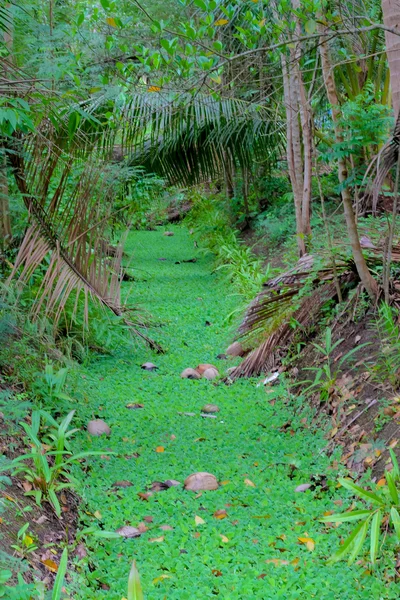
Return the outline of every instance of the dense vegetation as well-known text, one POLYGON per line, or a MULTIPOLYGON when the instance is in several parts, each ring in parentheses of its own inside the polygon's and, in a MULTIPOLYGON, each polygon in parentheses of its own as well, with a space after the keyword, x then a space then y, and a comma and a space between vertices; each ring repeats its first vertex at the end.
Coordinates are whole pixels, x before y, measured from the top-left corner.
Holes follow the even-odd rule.
POLYGON ((0 3, 0 425, 0 598, 172 598, 239 597, 397 598, 400 532, 400 475, 397 459, 400 371, 398 215, 400 103, 400 10, 394 0, 273 0, 171 0, 167 2, 128 0, 18 0, 0 3), (190 491, 187 476, 206 471, 213 486, 190 491))

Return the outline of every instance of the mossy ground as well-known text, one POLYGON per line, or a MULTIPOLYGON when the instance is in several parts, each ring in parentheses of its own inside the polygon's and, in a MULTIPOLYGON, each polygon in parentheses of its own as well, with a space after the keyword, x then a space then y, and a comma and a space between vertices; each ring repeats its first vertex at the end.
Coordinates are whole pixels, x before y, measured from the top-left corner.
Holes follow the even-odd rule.
POLYGON ((113 356, 98 358, 77 374, 78 417, 83 421, 97 415, 106 420, 112 430, 110 438, 91 438, 83 431, 77 438, 74 448, 84 450, 113 449, 115 456, 89 459, 87 473, 76 469, 83 499, 80 516, 83 525, 114 531, 124 525, 136 526, 150 516, 149 530, 139 538, 115 540, 87 538, 89 555, 76 566, 82 573, 73 596, 77 600, 120 600, 126 596, 127 577, 132 559, 136 559, 146 599, 197 600, 216 597, 226 599, 301 599, 309 598, 346 600, 398 598, 398 586, 391 582, 390 568, 380 564, 371 575, 366 561, 348 568, 346 563, 326 567, 325 562, 349 527, 328 530, 317 520, 326 511, 339 509, 332 501, 343 498, 343 509, 352 502, 335 484, 337 473, 331 466, 332 460, 319 453, 326 443, 323 430, 310 428, 311 414, 298 400, 289 400, 283 385, 269 394, 254 381, 240 381, 231 386, 204 381, 181 380, 179 374, 184 368, 206 362, 216 363, 222 372, 229 364, 214 359, 229 343, 229 327, 223 319, 235 308, 235 300, 227 283, 212 273, 212 258, 198 254, 186 229, 177 226, 174 237, 164 237, 161 231, 131 233, 127 250, 138 270, 139 281, 134 283, 134 298, 164 325, 154 332, 167 349, 166 355, 154 355, 143 346, 131 351, 120 350, 113 356), (182 480, 195 471, 210 471, 223 483, 218 490, 197 495, 180 487, 157 493, 145 501, 138 497, 153 481, 182 480), (295 494, 296 486, 319 474, 327 475, 328 487, 295 494), (221 407, 216 419, 200 417, 200 408, 210 402, 221 407), (139 365, 149 360, 158 364, 158 372, 144 372, 139 365), (117 480, 130 480, 133 487, 115 490, 111 487, 117 480), (316 544, 312 552, 297 538, 310 536, 316 544), (128 410, 126 403, 144 403, 144 409, 128 410), (220 520, 212 516, 217 510, 226 509, 227 517, 220 520), (197 262, 174 264, 197 256, 197 262), (204 520, 204 524, 195 524, 195 515, 204 520), (183 416, 179 412, 193 412, 196 416, 183 416), (163 531, 161 525, 169 525, 174 529, 163 531), (155 452, 161 445, 165 452, 155 452))

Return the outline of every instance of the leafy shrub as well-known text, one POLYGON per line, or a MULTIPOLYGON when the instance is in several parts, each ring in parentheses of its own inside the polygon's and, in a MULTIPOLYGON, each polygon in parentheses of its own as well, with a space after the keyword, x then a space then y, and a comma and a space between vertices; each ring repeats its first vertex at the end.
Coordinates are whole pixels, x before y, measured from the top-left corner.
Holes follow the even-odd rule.
POLYGON ((385 485, 373 492, 358 486, 348 479, 338 479, 341 485, 352 492, 360 499, 367 502, 372 508, 356 510, 339 514, 328 515, 319 520, 323 522, 337 523, 361 521, 336 552, 330 557, 329 562, 334 563, 348 556, 349 564, 353 563, 361 551, 370 528, 370 558, 373 565, 376 561, 380 544, 381 548, 387 540, 386 534, 381 541, 381 528, 383 524, 393 529, 398 543, 400 542, 400 495, 400 475, 399 466, 393 450, 389 449, 393 467, 391 472, 385 470, 385 485))

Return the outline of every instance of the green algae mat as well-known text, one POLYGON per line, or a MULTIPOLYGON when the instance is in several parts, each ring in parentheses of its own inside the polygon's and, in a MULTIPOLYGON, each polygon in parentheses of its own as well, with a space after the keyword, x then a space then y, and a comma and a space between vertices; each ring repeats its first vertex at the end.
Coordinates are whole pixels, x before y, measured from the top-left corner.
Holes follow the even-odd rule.
MULTIPOLYGON (((224 319, 235 307, 236 299, 228 283, 213 272, 212 259, 195 250, 192 238, 184 228, 174 227, 174 237, 163 237, 163 231, 131 233, 127 250, 137 277, 130 296, 161 323, 152 333, 168 352, 159 356, 142 346, 129 350, 117 350, 113 356, 98 357, 76 374, 77 415, 83 422, 94 417, 104 419, 112 429, 110 437, 92 438, 82 429, 75 444, 75 450, 108 450, 116 453, 88 459, 86 470, 75 469, 82 498, 80 512, 81 528, 90 527, 97 531, 115 531, 124 526, 140 527, 141 537, 110 539, 88 535, 85 539, 87 556, 75 561, 79 577, 73 584, 73 598, 85 600, 120 600, 127 597, 127 579, 132 559, 136 560, 141 577, 145 598, 174 600, 229 599, 393 599, 399 596, 399 587, 392 581, 391 558, 371 571, 366 559, 350 567, 345 562, 326 567, 326 560, 350 530, 346 524, 331 528, 317 521, 325 512, 348 508, 352 501, 347 492, 336 487, 337 463, 319 453, 326 443, 322 430, 310 427, 311 414, 303 400, 290 398, 282 385, 268 390, 254 380, 240 381, 231 386, 204 380, 195 381, 180 379, 181 370, 203 363, 214 363, 223 373, 232 363, 215 359, 230 342, 230 327, 224 319), (196 493, 184 490, 182 485, 148 495, 152 484, 169 480, 182 481, 197 470, 213 473, 220 483, 218 490, 196 493), (201 417, 201 408, 208 403, 217 404, 220 410, 214 418, 201 417), (139 367, 148 360, 159 366, 156 372, 146 372, 139 367), (309 482, 312 476, 314 485, 303 493, 295 493, 296 486, 309 482), (129 404, 142 404, 144 408, 126 409, 129 404), (196 257, 197 262, 182 262, 196 257)), ((125 284, 127 294, 132 284, 125 284)))

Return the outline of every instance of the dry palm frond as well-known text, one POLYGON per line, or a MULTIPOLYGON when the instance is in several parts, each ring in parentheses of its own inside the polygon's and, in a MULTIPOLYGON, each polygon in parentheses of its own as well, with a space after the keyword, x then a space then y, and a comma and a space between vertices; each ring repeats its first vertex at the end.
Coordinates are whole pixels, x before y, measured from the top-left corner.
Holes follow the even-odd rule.
MULTIPOLYGON (((337 294, 337 290, 333 277, 332 269, 327 267, 312 272, 313 256, 305 256, 299 262, 295 268, 266 283, 263 290, 250 305, 239 329, 239 336, 258 341, 257 346, 229 376, 232 381, 238 378, 255 376, 274 367, 278 352, 283 350, 294 338, 299 329, 305 329, 314 323, 325 303, 335 298, 337 294), (306 296, 305 288, 307 284, 311 288, 306 296)), ((342 262, 338 266, 340 286, 346 285, 358 279, 348 263, 342 262)))
POLYGON ((75 173, 79 164, 63 154, 61 150, 50 138, 38 135, 32 140, 29 147, 29 154, 15 151, 9 155, 18 185, 30 214, 32 224, 28 228, 18 253, 11 277, 17 277, 21 284, 27 283, 34 272, 46 263, 46 268, 40 284, 33 310, 33 317, 38 317, 40 313, 51 316, 55 328, 65 312, 68 299, 75 297, 71 314, 73 320, 80 305, 79 298, 84 297, 84 314, 86 324, 88 317, 88 297, 92 298, 121 318, 132 331, 156 350, 161 351, 161 347, 139 330, 146 325, 139 320, 133 321, 129 316, 132 310, 120 302, 120 285, 122 277, 122 244, 117 247, 112 258, 104 250, 104 240, 118 186, 118 182, 112 167, 107 167, 95 160, 88 162, 75 173), (51 181, 58 184, 49 191, 51 181))
POLYGON ((400 114, 399 112, 392 137, 384 146, 375 160, 376 162, 376 172, 372 189, 372 209, 374 214, 376 213, 379 195, 386 178, 390 172, 397 164, 399 157, 400 133, 400 114))

